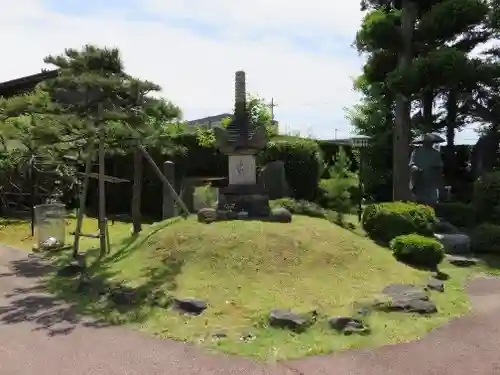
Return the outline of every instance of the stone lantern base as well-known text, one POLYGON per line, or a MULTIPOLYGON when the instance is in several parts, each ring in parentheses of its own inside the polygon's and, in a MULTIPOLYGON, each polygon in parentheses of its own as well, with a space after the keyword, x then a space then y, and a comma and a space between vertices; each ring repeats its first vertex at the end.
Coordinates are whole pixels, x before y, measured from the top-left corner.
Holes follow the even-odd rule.
POLYGON ((219 194, 219 200, 217 206, 217 210, 222 211, 246 212, 249 217, 265 217, 270 215, 271 210, 269 204, 269 199, 264 190, 258 185, 232 185, 220 189, 219 194))
POLYGON ((216 208, 206 208, 198 211, 198 221, 205 223, 210 223, 215 221, 238 220, 256 220, 287 223, 292 221, 292 216, 290 212, 284 208, 271 209, 269 203, 269 199, 263 187, 259 185, 231 185, 219 190, 219 199, 216 208))

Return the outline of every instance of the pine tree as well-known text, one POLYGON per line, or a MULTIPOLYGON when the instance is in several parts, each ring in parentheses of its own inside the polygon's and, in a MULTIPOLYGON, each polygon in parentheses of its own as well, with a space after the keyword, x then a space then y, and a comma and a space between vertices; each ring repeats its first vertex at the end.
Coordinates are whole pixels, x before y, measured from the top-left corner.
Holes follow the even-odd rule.
MULTIPOLYGON (((126 152, 137 148, 137 142, 140 140, 147 145, 157 145, 165 126, 181 117, 180 109, 168 101, 151 97, 147 95, 159 91, 161 87, 151 82, 138 79, 125 73, 119 50, 115 48, 101 48, 91 45, 87 45, 80 49, 68 49, 61 55, 45 57, 44 62, 56 66, 58 73, 57 77, 41 83, 35 92, 6 101, 0 101, 0 113, 5 118, 14 118, 18 121, 26 116, 37 119, 28 129, 18 129, 17 138, 23 133, 31 140, 40 140, 40 144, 53 149, 55 144, 64 144, 63 153, 69 154, 74 153, 81 159, 86 158, 85 145, 101 140, 107 152, 126 152)), ((133 202, 134 230, 140 231, 140 205, 142 158, 137 150, 134 160, 135 169, 133 202)), ((101 208, 100 227, 103 228, 103 209, 101 208)), ((100 155, 100 165, 103 161, 104 150, 100 155)))

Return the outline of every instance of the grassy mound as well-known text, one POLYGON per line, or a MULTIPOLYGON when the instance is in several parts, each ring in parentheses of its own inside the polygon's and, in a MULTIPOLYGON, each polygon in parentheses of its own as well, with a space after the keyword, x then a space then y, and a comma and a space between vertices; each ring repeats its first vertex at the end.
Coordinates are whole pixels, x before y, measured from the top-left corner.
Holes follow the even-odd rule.
MULTIPOLYGON (((295 215, 292 224, 232 221, 205 225, 197 223, 195 218, 172 220, 147 227, 138 238, 130 238, 130 224, 118 223, 110 227, 113 249, 109 256, 93 264, 90 271, 94 277, 142 288, 152 294, 159 290, 176 297, 192 297, 205 300, 210 307, 199 317, 187 317, 161 307, 142 306, 124 310, 111 303, 109 299, 90 294, 83 296, 75 293, 75 284, 51 274, 47 279, 47 286, 51 291, 76 305, 83 314, 91 314, 114 324, 126 324, 161 337, 194 342, 226 352, 265 359, 293 358, 351 348, 371 347, 415 339, 448 320, 467 311, 469 306, 462 284, 473 271, 454 268, 445 264, 442 269, 451 276, 445 293, 433 292, 432 297, 440 312, 428 317, 402 313, 373 312, 366 320, 374 332, 367 336, 343 336, 332 331, 326 323, 329 316, 352 315, 357 308, 357 304, 377 297, 385 286, 392 283, 424 283, 429 276, 427 272, 416 270, 396 261, 389 250, 378 246, 364 237, 334 225, 326 220, 295 215), (318 322, 302 334, 267 327, 267 316, 273 308, 289 308, 300 313, 318 311, 318 322), (214 334, 225 333, 225 338, 214 339, 214 334), (242 340, 246 336, 252 340, 242 340)), ((67 263, 67 257, 58 255, 53 260, 57 263, 67 263)), ((96 225, 95 220, 85 219, 90 230, 96 225)), ((82 243, 82 249, 96 246, 98 241, 94 243, 82 243)), ((74 220, 70 220, 67 231, 74 230, 74 220)), ((19 225, 6 227, 20 233, 19 225)))
MULTIPOLYGON (((193 219, 177 221, 168 225, 161 223, 133 242, 129 241, 104 261, 94 265, 94 273, 116 281, 123 281, 132 286, 147 286, 152 292, 159 289, 177 297, 194 297, 207 301, 210 307, 199 317, 188 317, 157 307, 120 315, 119 321, 135 324, 142 330, 164 337, 201 343, 227 352, 269 359, 293 358, 343 349, 394 343, 418 337, 453 316, 467 310, 468 304, 459 282, 449 285, 447 293, 433 296, 433 300, 438 304, 440 312, 432 317, 421 317, 409 314, 375 312, 367 319, 374 332, 369 336, 343 336, 335 333, 326 325, 327 316, 352 314, 358 302, 378 296, 383 288, 390 283, 422 283, 429 275, 425 272, 416 270, 395 261, 389 251, 364 238, 321 219, 296 216, 291 224, 234 221, 203 225, 193 219), (272 308, 288 308, 304 313, 316 310, 320 315, 319 321, 305 333, 297 334, 267 327, 267 316, 272 308), (215 341, 212 335, 223 332, 228 336, 215 341), (240 339, 249 333, 254 339, 247 341, 240 339)), ((100 300, 78 298, 78 302, 83 311, 92 313, 110 321, 116 320, 118 312, 100 300)), ((67 282, 54 277, 51 286, 69 298, 73 298, 67 282)))

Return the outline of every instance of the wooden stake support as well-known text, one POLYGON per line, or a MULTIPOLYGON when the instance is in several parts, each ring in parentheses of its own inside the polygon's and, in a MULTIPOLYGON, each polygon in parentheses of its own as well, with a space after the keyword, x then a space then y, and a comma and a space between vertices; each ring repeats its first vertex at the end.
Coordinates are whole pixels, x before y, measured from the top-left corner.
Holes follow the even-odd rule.
POLYGON ((95 138, 91 137, 88 142, 86 152, 87 150, 87 157, 85 165, 85 169, 82 189, 80 193, 79 200, 79 206, 77 218, 76 228, 74 234, 73 257, 74 258, 78 257, 79 247, 79 241, 81 234, 84 213, 89 184, 94 148, 94 144, 95 138))
MULTIPOLYGON (((123 179, 107 175, 105 175, 104 178, 105 182, 116 183, 126 183, 130 182, 129 180, 125 179, 123 179)), ((98 173, 89 173, 89 177, 93 179, 99 179, 99 177, 98 173)), ((80 175, 84 175, 84 173, 77 173, 80 175)))
POLYGON ((187 207, 176 192, 168 180, 154 161, 153 159, 141 143, 138 144, 139 149, 145 158, 149 163, 157 175, 163 183, 165 185, 169 188, 171 192, 173 197, 178 205, 182 208, 183 214, 182 216, 187 217, 190 213, 187 207))
MULTIPOLYGON (((89 139, 87 146, 87 157, 85 165, 85 171, 83 175, 83 184, 79 199, 79 207, 76 228, 72 234, 74 235, 73 256, 76 260, 78 256, 80 237, 92 238, 100 240, 100 255, 102 256, 110 252, 110 241, 108 223, 106 215, 105 186, 105 182, 118 183, 128 182, 130 181, 105 175, 104 125, 102 122, 102 108, 99 108, 98 124, 99 133, 98 137, 99 143, 98 157, 99 161, 99 174, 91 172, 94 147, 95 137, 89 139), (87 197, 90 178, 97 178, 98 182, 99 198, 99 234, 86 234, 82 233, 82 227, 84 214, 84 210, 87 197)), ((187 217, 190 213, 187 207, 176 192, 174 188, 162 172, 140 141, 138 132, 127 124, 128 127, 135 136, 134 137, 137 141, 136 147, 151 166, 156 174, 163 184, 169 188, 175 201, 182 210, 183 216, 187 217)))
POLYGON ((78 234, 78 237, 83 237, 97 239, 101 237, 100 234, 91 234, 79 233, 75 231, 74 232, 70 232, 70 235, 74 235, 76 237, 78 234))

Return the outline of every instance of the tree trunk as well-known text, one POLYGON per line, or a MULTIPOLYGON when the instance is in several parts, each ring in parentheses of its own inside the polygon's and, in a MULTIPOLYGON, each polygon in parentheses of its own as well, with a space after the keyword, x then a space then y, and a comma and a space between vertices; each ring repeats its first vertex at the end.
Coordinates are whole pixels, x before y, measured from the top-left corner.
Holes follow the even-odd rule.
POLYGON ((35 207, 38 203, 37 175, 35 165, 35 156, 32 154, 30 162, 30 195, 31 217, 31 236, 34 237, 35 235, 35 207))
POLYGON ((99 150, 98 155, 99 161, 98 188, 99 210, 99 219, 98 217, 99 224, 100 246, 100 256, 103 257, 109 249, 107 249, 106 226, 106 210, 105 175, 105 165, 104 124, 100 122, 99 127, 99 150))
POLYGON ((4 136, 3 137, 0 133, 0 144, 2 145, 3 151, 7 151, 7 147, 6 142, 4 136))
POLYGON ((427 133, 434 132, 433 119, 433 113, 434 93, 432 89, 427 89, 423 91, 422 104, 422 111, 424 127, 424 131, 427 133))
POLYGON ((454 147, 455 132, 457 125, 457 116, 458 108, 456 91, 451 89, 448 95, 446 107, 447 107, 446 135, 447 147, 450 149, 454 147))
POLYGON ((443 172, 445 184, 451 186, 455 185, 456 179, 460 172, 460 166, 456 162, 456 156, 454 144, 455 138, 455 132, 457 125, 457 119, 458 107, 456 91, 452 89, 449 91, 446 104, 447 113, 446 120, 446 139, 447 143, 444 149, 444 168, 443 172))
POLYGON ((133 185, 132 206, 131 208, 133 224, 133 234, 139 234, 142 230, 141 219, 141 208, 142 186, 142 173, 143 159, 142 154, 138 147, 137 147, 134 153, 134 178, 133 185))
MULTIPOLYGON (((396 101, 394 138, 393 159, 393 200, 398 201, 405 201, 410 199, 409 181, 410 177, 409 169, 410 139, 410 98, 398 93, 396 101)), ((411 64, 412 56, 412 46, 413 32, 416 10, 415 4, 409 0, 402 0, 402 18, 401 31, 403 39, 404 47, 400 57, 399 67, 403 69, 407 68, 411 64)))
POLYGON ((73 258, 76 259, 78 255, 79 251, 79 241, 81 236, 83 221, 88 193, 89 184, 90 180, 90 175, 92 168, 93 155, 94 151, 94 145, 95 139, 93 136, 88 142, 86 149, 87 154, 85 164, 85 168, 81 191, 79 193, 79 202, 77 219, 75 232, 74 237, 73 254, 73 258))

